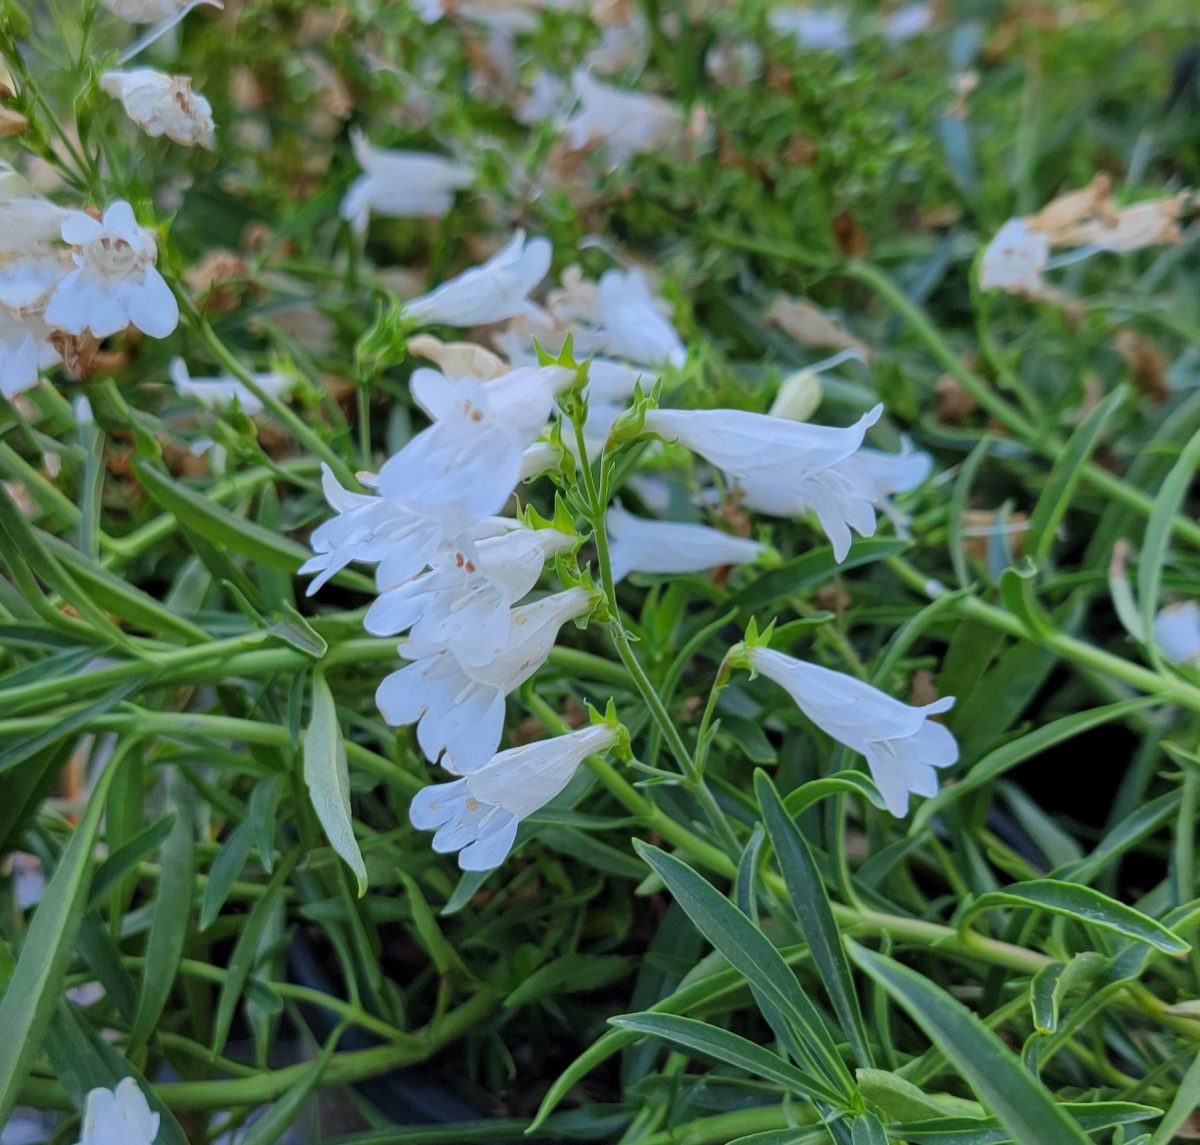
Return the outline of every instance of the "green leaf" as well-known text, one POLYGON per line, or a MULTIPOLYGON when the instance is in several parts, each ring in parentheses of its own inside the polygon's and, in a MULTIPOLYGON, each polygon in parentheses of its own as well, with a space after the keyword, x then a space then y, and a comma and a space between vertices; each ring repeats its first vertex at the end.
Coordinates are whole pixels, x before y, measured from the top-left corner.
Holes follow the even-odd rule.
POLYGON ((1054 962, 1040 969, 1033 977, 1030 987, 1030 1001, 1033 1023, 1036 1031, 1040 1033, 1051 1033, 1058 1025, 1059 985, 1067 964, 1060 962, 1054 962))
POLYGON ((49 1025, 64 990, 64 982, 87 896, 92 852, 103 811, 106 792, 124 757, 117 755, 101 772, 82 816, 53 873, 20 948, 16 968, 0 1003, 0 1123, 6 1124, 22 1088, 39 1055, 49 1025))
POLYGON ((1193 1060, 1181 1082, 1175 1096, 1150 1140, 1150 1145, 1168 1145, 1200 1104, 1200 1053, 1193 1060))
POLYGON ((851 794, 866 798, 872 805, 881 810, 886 809, 886 805, 873 780, 866 773, 850 770, 843 770, 822 778, 808 781, 792 791, 784 798, 783 804, 789 816, 794 817, 824 798, 840 794, 851 794))
POLYGON ((1010 1049, 969 1010, 923 976, 891 959, 853 943, 849 947, 852 960, 869 975, 900 1005, 968 1082, 1019 1145, 1087 1145, 1087 1137, 1053 1100, 1048 1091, 1026 1070, 1010 1049))
POLYGON ((226 510, 209 498, 173 481, 159 470, 136 457, 133 463, 136 476, 152 499, 192 530, 218 547, 274 568, 280 568, 293 573, 311 554, 303 546, 226 510))
POLYGON ((195 875, 193 803, 180 780, 172 802, 177 816, 174 827, 163 848, 162 871, 153 910, 148 938, 138 1007, 129 1037, 130 1052, 144 1045, 153 1034, 173 988, 182 958, 190 923, 195 875))
POLYGON ((294 853, 281 862, 239 928, 238 937, 228 963, 225 979, 220 994, 213 1029, 211 1047, 214 1058, 223 1048, 245 986, 258 958, 260 941, 288 877, 298 856, 294 853))
POLYGON ((878 1113, 888 1121, 913 1121, 945 1116, 946 1111, 914 1084, 895 1073, 871 1068, 856 1070, 856 1077, 863 1100, 878 1113))
MULTIPOLYGON (((146 858, 160 847, 169 836, 174 827, 177 816, 172 812, 139 834, 128 843, 109 855, 99 867, 92 881, 90 896, 90 904, 93 908, 103 901, 108 892, 116 886, 146 858)), ((110 846, 112 828, 110 823, 107 829, 110 846)))
POLYGON ((1052 879, 1038 879, 1016 884, 997 891, 987 892, 966 905, 958 923, 960 933, 965 932, 971 920, 984 911, 999 907, 1026 907, 1061 915, 1142 941, 1162 952, 1171 955, 1182 955, 1191 949, 1190 945, 1152 918, 1089 887, 1052 879))
POLYGON ((874 1114, 869 1112, 857 1115, 851 1123, 851 1139, 852 1145, 888 1145, 888 1136, 883 1126, 874 1114))
MULTIPOLYGON (((908 1141, 915 1145, 1004 1145, 1015 1138, 993 1118, 948 1117, 935 1120, 889 1126, 890 1133, 896 1138, 908 1141)), ((1159 1109, 1127 1102, 1090 1102, 1086 1103, 1063 1103, 1058 1107, 1077 1122, 1080 1128, 1090 1133, 1146 1120, 1158 1115, 1159 1109)))
POLYGON ((919 807, 913 817, 909 834, 915 834, 924 830, 935 816, 942 813, 951 804, 1019 764, 1062 742, 1106 723, 1121 719, 1145 708, 1163 702, 1159 697, 1144 696, 1061 717, 1003 745, 982 758, 959 782, 942 790, 919 807))
POLYGON ((874 1065, 865 1023, 839 930, 824 889, 822 877, 807 845, 768 777, 759 770, 754 777, 755 794, 801 931, 811 950, 813 962, 859 1065, 869 1067, 874 1065))
POLYGON ((627 976, 633 967, 632 959, 614 955, 595 955, 574 952, 566 954, 539 968, 522 981, 504 1000, 505 1008, 514 1008, 545 997, 583 992, 600 988, 627 976))
POLYGON ((635 839, 634 848, 662 880, 700 932, 753 987, 764 1002, 794 1025, 813 1069, 848 1095, 853 1091, 853 1081, 818 1010, 805 995, 797 979, 775 947, 748 918, 697 873, 677 858, 635 839))
POLYGON ((1036 566, 1043 567, 1053 545, 1056 533, 1069 508, 1077 486, 1083 476, 1085 467, 1112 417, 1128 398, 1128 388, 1120 384, 1090 411, 1073 433, 1055 462, 1030 519, 1024 547, 1036 566))
POLYGON ((348 865, 356 877, 359 897, 367 891, 367 871, 352 827, 348 766, 345 746, 332 693, 323 675, 318 672, 314 675, 310 721, 303 743, 304 775, 314 809, 333 849, 348 865))
POLYGON ((240 823, 231 831, 218 851, 210 867, 202 898, 199 922, 199 930, 206 931, 218 917, 235 881, 239 878, 245 866, 253 842, 252 825, 247 819, 240 823))
POLYGON ((1148 519, 1138 566, 1138 593, 1142 630, 1150 642, 1149 646, 1155 659, 1161 655, 1154 639, 1154 621, 1158 608, 1163 569, 1175 525, 1175 515, 1179 511, 1200 467, 1200 431, 1192 436, 1161 486, 1148 519))
POLYGON ((694 1019, 673 1015, 649 1012, 610 1018, 610 1023, 616 1027, 654 1036, 773 1082, 788 1091, 802 1094, 815 1101, 838 1105, 842 1102, 841 1096, 818 1080, 802 1072, 778 1055, 759 1045, 731 1032, 694 1019))
POLYGON ((813 587, 828 583, 833 577, 854 568, 881 561, 910 547, 908 541, 891 538, 857 539, 850 552, 842 563, 837 563, 829 546, 811 550, 756 578, 753 583, 734 596, 732 603, 740 612, 754 612, 813 587))
POLYGON ((239 1145, 276 1145, 301 1112, 309 1096, 318 1084, 333 1057, 344 1027, 339 1026, 331 1035, 321 1053, 290 1089, 272 1105, 268 1111, 255 1121, 239 1139, 239 1145))

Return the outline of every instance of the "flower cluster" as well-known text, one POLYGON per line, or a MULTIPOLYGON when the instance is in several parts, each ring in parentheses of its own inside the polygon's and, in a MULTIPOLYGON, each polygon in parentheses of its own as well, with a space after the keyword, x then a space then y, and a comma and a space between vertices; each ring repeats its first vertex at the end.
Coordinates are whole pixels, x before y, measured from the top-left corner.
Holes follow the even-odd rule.
MULTIPOLYGON (((374 636, 408 636, 399 653, 409 663, 385 678, 375 695, 379 710, 393 726, 415 725, 420 751, 459 779, 420 792, 410 810, 414 826, 436 830, 434 849, 458 852, 463 869, 491 869, 510 852, 520 823, 565 787, 584 756, 614 747, 621 733, 613 720, 541 743, 501 751, 507 696, 545 663, 564 623, 589 617, 600 599, 584 577, 526 604, 548 560, 575 551, 580 541, 564 513, 555 523, 500 517, 519 481, 562 459, 561 440, 581 467, 633 440, 658 437, 683 446, 720 472, 743 507, 785 518, 814 514, 841 562, 855 533, 873 535, 878 506, 903 524, 888 498, 919 485, 930 473, 929 457, 909 450, 894 455, 864 448, 864 436, 883 414, 878 405, 846 429, 819 426, 784 417, 742 411, 663 409, 644 398, 627 410, 631 396, 687 363, 687 349, 643 272, 612 269, 593 282, 571 267, 541 305, 532 298, 550 267, 550 243, 518 233, 494 257, 405 304, 402 316, 413 324, 490 328, 494 349, 420 334, 409 339, 409 350, 440 366, 415 368, 410 381, 412 399, 431 421, 374 475, 359 475, 371 493, 348 491, 326 470, 326 497, 337 513, 311 536, 315 554, 301 570, 314 575, 311 593, 351 562, 375 564, 377 593, 363 624, 374 636), (574 369, 573 351, 595 355, 574 369)), ((949 709, 951 698, 913 709, 865 684, 765 648, 751 647, 744 665, 781 683, 816 726, 865 756, 890 811, 904 814, 910 792, 932 794, 934 770, 957 759, 953 736, 927 717, 949 709)), ((698 523, 640 518, 616 502, 589 522, 612 541, 600 571, 610 587, 628 574, 681 574, 760 561, 770 550, 759 541, 698 523)))
POLYGON ((110 205, 99 219, 81 211, 66 210, 36 196, 12 178, 0 193, 0 338, 0 391, 10 397, 37 384, 41 371, 60 360, 60 338, 88 336, 98 341, 132 326, 153 337, 164 338, 174 331, 180 317, 176 298, 156 267, 157 247, 153 232, 139 225, 129 204, 120 200, 110 205))

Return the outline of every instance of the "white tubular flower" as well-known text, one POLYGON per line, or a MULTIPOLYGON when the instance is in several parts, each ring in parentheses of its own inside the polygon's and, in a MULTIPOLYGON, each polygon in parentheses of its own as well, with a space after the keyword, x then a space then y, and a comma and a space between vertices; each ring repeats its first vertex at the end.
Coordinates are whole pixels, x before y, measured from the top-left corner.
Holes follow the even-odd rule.
POLYGON ((958 746, 950 730, 928 718, 951 709, 955 699, 950 696, 920 707, 908 706, 856 678, 787 656, 765 647, 753 647, 747 653, 753 670, 776 682, 788 693, 806 717, 833 738, 866 758, 871 774, 893 816, 906 815, 910 793, 929 797, 937 792, 936 768, 948 767, 958 760, 958 746))
POLYGON ((59 355, 50 340, 50 331, 38 315, 21 315, 0 305, 0 392, 8 399, 37 385, 42 371, 58 363, 59 355))
POLYGON ((415 796, 410 807, 410 821, 418 830, 436 830, 432 846, 438 853, 459 852, 459 867, 469 871, 485 871, 498 867, 511 850, 520 822, 547 804, 565 788, 586 756, 609 750, 617 741, 618 731, 602 724, 505 751, 494 756, 484 767, 452 783, 428 786, 415 796))
POLYGON ((687 352, 676 330, 660 311, 660 302, 652 293, 644 275, 639 269, 629 271, 609 270, 602 275, 599 285, 599 294, 602 329, 599 334, 607 354, 641 363, 681 366, 686 360, 687 352))
POLYGON ((590 400, 602 404, 625 403, 633 394, 638 384, 647 393, 659 379, 660 373, 603 356, 594 356, 589 359, 587 392, 590 400))
POLYGON ((109 71, 100 76, 100 86, 107 93, 120 100, 129 118, 150 136, 156 138, 164 135, 183 146, 199 145, 211 149, 215 130, 211 106, 205 98, 193 91, 191 77, 170 75, 150 69, 137 69, 129 71, 109 71))
POLYGON ((816 9, 776 8, 770 12, 768 19, 773 31, 792 37, 798 45, 808 50, 844 51, 853 44, 847 13, 837 9, 816 9))
POLYGON ((589 612, 593 597, 583 588, 572 588, 512 610, 508 638, 490 663, 477 667, 462 666, 450 651, 410 643, 399 650, 412 663, 383 679, 376 693, 376 702, 386 722, 396 727, 416 723, 418 744, 430 762, 436 762, 455 775, 480 770, 494 754, 502 736, 506 695, 534 674, 547 659, 562 625, 589 612))
POLYGON ((906 440, 900 453, 890 453, 863 447, 854 454, 856 464, 868 473, 881 500, 886 497, 914 490, 924 483, 932 470, 932 459, 929 454, 911 449, 910 443, 906 440))
POLYGON ((1167 606, 1157 613, 1154 624, 1155 639, 1163 655, 1173 663, 1200 666, 1200 606, 1194 600, 1167 606))
POLYGON ((555 446, 547 442, 536 442, 521 453, 520 480, 527 480, 540 475, 556 467, 560 460, 560 450, 555 446))
POLYGON ((524 231, 518 230, 508 244, 483 264, 468 270, 426 294, 407 303, 404 308, 404 316, 422 323, 467 327, 503 321, 526 311, 529 306, 528 296, 548 273, 552 252, 551 243, 545 237, 526 241, 524 231))
POLYGON ((343 488, 327 466, 323 466, 322 486, 327 500, 337 515, 317 528, 309 539, 315 554, 298 569, 301 575, 317 573, 306 594, 312 596, 332 577, 353 562, 380 564, 380 574, 393 583, 399 583, 416 575, 432 560, 447 537, 456 535, 464 526, 460 519, 433 511, 423 512, 403 502, 397 503, 375 494, 357 494, 343 488))
POLYGON ((580 105, 565 124, 569 146, 576 151, 598 143, 604 146, 612 166, 618 166, 636 155, 661 149, 676 136, 683 124, 683 112, 675 104, 656 96, 621 90, 601 82, 581 68, 574 73, 572 81, 574 93, 580 105))
POLYGON ((74 265, 68 253, 38 241, 25 250, 6 259, 0 257, 0 305, 19 312, 28 313, 43 310, 55 288, 72 269, 74 265))
POLYGON ((89 331, 97 338, 104 338, 133 325, 151 337, 164 338, 174 331, 179 319, 178 303, 156 266, 157 248, 152 232, 138 225, 130 205, 120 200, 107 208, 101 222, 82 212, 71 212, 62 223, 62 239, 75 248, 74 267, 57 285, 46 306, 46 323, 74 335, 89 331))
POLYGON ((63 222, 70 212, 31 194, 27 196, 0 195, 0 256, 29 251, 35 243, 50 242, 59 239, 63 222))
MULTIPOLYGON (((172 360, 169 367, 169 377, 176 392, 181 396, 190 398, 206 408, 221 408, 231 406, 236 399, 248 415, 255 416, 263 411, 262 402, 245 384, 230 375, 196 378, 192 377, 184 360, 177 357, 172 360)), ((272 373, 257 373, 252 376, 257 384, 274 397, 284 397, 293 386, 294 380, 288 376, 272 373)))
POLYGON ((363 623, 367 631, 378 636, 394 636, 411 629, 411 640, 417 644, 448 649, 462 665, 479 667, 493 661, 508 640, 511 629, 511 606, 523 598, 536 584, 549 558, 574 544, 574 538, 552 529, 533 530, 512 526, 513 522, 484 522, 489 529, 499 525, 503 532, 475 540, 469 535, 440 553, 429 571, 398 585, 380 584, 380 595, 370 607, 363 623))
POLYGON ((353 152, 363 172, 350 188, 343 200, 340 209, 341 217, 349 221, 357 233, 365 234, 372 212, 386 217, 411 218, 441 218, 451 209, 456 191, 470 186, 474 179, 474 171, 467 165, 436 154, 416 151, 376 149, 358 130, 351 134, 353 152))
POLYGON ((897 44, 905 42, 930 30, 933 26, 936 15, 933 4, 921 2, 908 4, 890 13, 884 20, 883 33, 886 40, 890 43, 897 44))
POLYGON ((1050 257, 1050 242, 1045 234, 1029 228, 1025 220, 1017 218, 1005 223, 985 248, 979 268, 979 285, 982 290, 999 289, 1010 293, 1025 294, 1036 297, 1043 293, 1044 285, 1042 276, 1050 257))
POLYGON ((561 367, 521 368, 489 383, 447 379, 436 371, 423 368, 413 372, 412 387, 415 400, 435 420, 386 463, 379 474, 379 490, 386 499, 430 508, 460 506, 463 527, 501 510, 521 476, 524 450, 541 434, 553 407, 555 394, 571 381, 573 373, 561 367))
POLYGON ((637 517, 626 510, 617 502, 609 509, 606 518, 607 530, 611 540, 612 576, 617 582, 632 572, 659 574, 695 573, 722 566, 754 562, 763 554, 764 546, 757 542, 733 536, 713 528, 697 524, 651 520, 637 517))
POLYGON ((645 416, 645 429, 669 440, 676 440, 726 473, 736 484, 748 509, 786 518, 814 510, 833 547, 835 559, 841 561, 849 551, 852 528, 863 536, 872 536, 875 528, 874 505, 879 496, 867 471, 855 465, 854 454, 860 448, 865 432, 883 413, 879 404, 848 428, 823 427, 737 410, 649 410, 645 416))
POLYGON ((146 1098, 133 1079, 127 1077, 120 1081, 114 1090, 99 1088, 91 1090, 87 1096, 82 1126, 82 1135, 77 1145, 153 1145, 158 1135, 161 1115, 152 1111, 146 1098))

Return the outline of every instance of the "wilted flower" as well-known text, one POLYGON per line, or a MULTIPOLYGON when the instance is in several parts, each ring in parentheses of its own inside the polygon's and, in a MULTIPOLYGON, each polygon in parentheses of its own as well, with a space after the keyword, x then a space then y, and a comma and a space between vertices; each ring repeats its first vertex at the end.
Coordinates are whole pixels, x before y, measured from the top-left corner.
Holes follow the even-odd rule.
POLYGON ((739 410, 649 410, 645 415, 644 428, 669 440, 676 440, 723 471, 736 483, 746 507, 772 515, 789 517, 815 511, 839 561, 850 551, 850 527, 865 537, 874 534, 874 503, 879 498, 872 479, 852 462, 867 429, 881 417, 883 407, 879 404, 848 428, 822 427, 739 410))
POLYGON ((76 248, 73 257, 75 267, 58 283, 46 306, 46 323, 74 335, 88 331, 97 338, 104 338, 133 325, 152 337, 165 338, 176 328, 179 316, 177 301, 156 267, 157 249, 152 232, 138 225, 129 204, 120 200, 107 208, 101 222, 82 212, 71 212, 62 223, 62 239, 76 248))
POLYGON ((654 95, 621 90, 598 81, 584 69, 577 69, 573 76, 573 91, 580 104, 565 124, 569 145, 576 151, 598 143, 605 146, 611 165, 615 167, 640 154, 660 149, 673 139, 683 125, 683 113, 675 104, 654 95))
POLYGON ((508 244, 489 260, 444 283, 431 292, 405 304, 404 313, 407 318, 425 324, 441 324, 466 327, 502 321, 525 311, 529 305, 528 297, 545 276, 550 266, 552 250, 549 240, 540 237, 526 241, 524 231, 518 230, 508 244))
POLYGON ((91 1090, 87 1096, 79 1145, 153 1145, 160 1128, 160 1115, 152 1111, 146 1098, 132 1078, 126 1077, 119 1082, 114 1090, 99 1088, 91 1090))
POLYGON ((466 378, 482 381, 492 380, 508 372, 509 367, 500 357, 483 347, 469 342, 444 342, 430 334, 421 334, 408 339, 407 346, 409 352, 418 357, 433 361, 441 372, 451 378, 466 378))
POLYGON ((799 343, 809 347, 856 351, 859 357, 866 362, 871 356, 870 347, 847 330, 841 322, 825 310, 806 300, 781 295, 772 305, 764 316, 764 325, 777 325, 799 343))
POLYGON ((449 650, 409 643, 400 647, 401 656, 413 662, 383 679, 376 693, 376 702, 385 720, 394 727, 417 723, 417 741, 426 757, 456 774, 475 772, 484 766, 496 750, 502 736, 506 695, 532 676, 547 659, 562 625, 589 612, 593 598, 586 589, 572 588, 511 610, 509 636, 492 661, 480 666, 463 666, 449 650))
POLYGON ((474 179, 474 171, 467 165, 433 153, 374 148, 360 131, 354 130, 350 136, 353 152, 363 172, 350 187, 340 206, 341 217, 351 222, 356 232, 365 234, 372 212, 387 217, 419 218, 444 216, 451 209, 456 191, 470 186, 474 179))
POLYGON ((415 796, 410 807, 410 820, 418 830, 436 830, 432 848, 439 853, 459 851, 459 865, 463 870, 482 871, 498 867, 512 848, 519 823, 548 803, 567 786, 583 759, 611 748, 618 739, 617 729, 604 725, 594 725, 569 734, 510 749, 493 756, 485 766, 452 783, 428 786, 415 796))
POLYGON ((736 537, 704 525, 643 519, 630 513, 617 502, 607 511, 606 524, 611 543, 612 578, 617 582, 632 572, 659 574, 693 573, 728 565, 752 563, 766 551, 762 544, 748 539, 736 537))
POLYGON ((508 639, 511 626, 510 608, 534 588, 548 558, 574 544, 574 538, 556 530, 513 527, 514 522, 492 519, 469 531, 435 556, 431 569, 401 584, 379 584, 379 596, 367 612, 363 626, 373 635, 390 636, 411 630, 411 639, 418 644, 446 648, 462 664, 479 666, 493 659, 508 639))
POLYGON ((210 103, 192 90, 192 80, 186 76, 173 76, 150 69, 137 69, 130 71, 109 71, 100 76, 100 85, 103 90, 121 101, 128 116, 151 137, 165 136, 184 146, 202 145, 211 149, 215 130, 210 103))
POLYGON ((50 340, 50 330, 38 315, 22 315, 0 305, 0 391, 7 399, 36 385, 40 379, 41 371, 57 363, 60 357, 50 340))
POLYGON ((1200 606, 1194 600, 1167 606, 1157 613, 1154 624, 1155 639, 1163 655, 1173 663, 1200 665, 1200 606))
MULTIPOLYGON (((172 360, 169 367, 169 375, 176 392, 182 396, 194 399, 201 405, 210 408, 230 407, 236 399, 248 415, 255 416, 263 411, 262 401, 242 382, 230 375, 196 378, 192 377, 184 360, 177 357, 172 360)), ((274 397, 283 397, 292 387, 295 381, 288 376, 272 373, 260 373, 252 375, 257 385, 274 397)))
POLYGON ((958 745, 948 729, 928 717, 950 710, 955 700, 949 696, 923 706, 912 707, 851 676, 811 664, 762 646, 748 649, 748 659, 753 670, 781 685, 808 719, 837 741, 863 755, 890 812, 899 817, 907 812, 910 793, 931 797, 938 790, 935 769, 950 766, 958 760, 958 745))

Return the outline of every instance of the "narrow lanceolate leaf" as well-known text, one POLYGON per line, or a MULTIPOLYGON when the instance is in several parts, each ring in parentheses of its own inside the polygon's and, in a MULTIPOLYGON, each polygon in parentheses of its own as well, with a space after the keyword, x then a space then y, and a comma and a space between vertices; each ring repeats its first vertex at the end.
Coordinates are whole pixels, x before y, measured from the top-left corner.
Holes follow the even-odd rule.
POLYGON ((182 958, 190 923, 195 875, 194 848, 194 818, 188 793, 180 790, 173 804, 176 815, 174 827, 164 846, 162 856, 162 873, 153 909, 138 1007, 130 1034, 129 1048, 136 1048, 146 1043, 153 1034, 171 993, 182 958))
POLYGON ((0 1005, 0 1125, 6 1124, 19 1093, 39 1055, 50 1022, 64 990, 64 980, 71 958, 87 895, 91 871, 91 857, 109 785, 120 764, 120 754, 100 774, 82 818, 60 858, 20 948, 17 963, 0 1005))
POLYGON ((768 777, 761 770, 755 774, 755 791, 771 843, 799 924, 812 953, 813 961, 855 1056, 861 1066, 870 1067, 873 1063, 866 1027, 839 929, 825 892, 820 872, 804 839, 768 777))
POLYGON ((242 1145, 274 1145, 282 1139, 286 1131, 300 1114, 311 1092, 319 1082, 333 1056, 343 1028, 339 1026, 330 1037, 321 1054, 299 1078, 294 1086, 281 1096, 262 1117, 258 1119, 240 1139, 242 1145))
POLYGON ((333 849, 347 864, 356 876, 360 896, 367 891, 367 872, 352 828, 348 766, 344 741, 338 720, 333 696, 323 676, 318 673, 314 677, 310 722, 304 738, 304 775, 314 809, 333 849))
MULTIPOLYGON (((893 1137, 918 1145, 1004 1145, 1012 1140, 1010 1133, 994 1119, 959 1117, 890 1125, 893 1137)), ((1078 1122, 1080 1127, 1090 1133, 1126 1125, 1133 1125, 1157 1116, 1160 1112, 1152 1107, 1126 1102, 1090 1102, 1086 1103, 1062 1103, 1060 1108, 1078 1122)))
POLYGON ((1055 535, 1070 505, 1076 488, 1084 473, 1084 467, 1097 445, 1110 419, 1128 397, 1127 387, 1118 386, 1091 410, 1074 432, 1056 462, 1031 516, 1025 542, 1026 551, 1038 567, 1043 566, 1053 544, 1055 535))
POLYGON ((1004 1043, 964 1006, 926 978, 891 959, 852 943, 849 956, 891 996, 942 1052, 953 1067, 964 1077, 1018 1145, 1086 1145, 1088 1138, 1074 1121, 1057 1105, 1048 1091, 1032 1076, 1004 1043))
POLYGON ((611 1018, 612 1025, 657 1037, 780 1085, 785 1091, 802 1094, 816 1101, 841 1104, 841 1096, 818 1080, 804 1073, 770 1050, 731 1032, 694 1019, 666 1014, 648 1012, 611 1018))
MULTIPOLYGON (((1142 629, 1147 639, 1153 639, 1155 614, 1158 608, 1162 573, 1175 523, 1176 516, 1194 480, 1200 460, 1200 433, 1196 433, 1187 444, 1161 486, 1147 523, 1138 570, 1138 591, 1142 629)), ((1152 645, 1152 650, 1158 655, 1157 648, 1152 645)))
POLYGON ((748 982, 768 1008, 785 1017, 797 1029, 812 1064, 831 1083, 849 1094, 854 1084, 820 1013, 802 990, 797 979, 776 948, 750 920, 708 882, 678 858, 635 839, 635 848, 662 880, 700 932, 748 982))
POLYGON ((1039 879, 1015 884, 1002 890, 983 894, 967 907, 960 921, 960 927, 965 928, 974 917, 986 910, 998 907, 1027 907, 1065 916, 1142 941, 1162 952, 1171 955, 1182 955, 1190 949, 1190 945, 1154 919, 1089 887, 1050 879, 1039 879))

